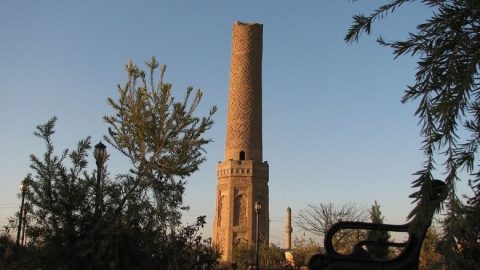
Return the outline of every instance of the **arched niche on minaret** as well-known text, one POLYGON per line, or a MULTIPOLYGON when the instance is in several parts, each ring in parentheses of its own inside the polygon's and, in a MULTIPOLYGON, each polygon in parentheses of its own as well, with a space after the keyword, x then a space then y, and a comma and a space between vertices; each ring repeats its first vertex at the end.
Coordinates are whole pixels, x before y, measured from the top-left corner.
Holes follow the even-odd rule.
POLYGON ((218 207, 217 216, 217 227, 221 227, 226 225, 228 222, 228 211, 227 206, 228 208, 227 196, 220 194, 217 209, 218 207))
POLYGON ((237 194, 234 199, 234 213, 233 226, 247 226, 248 219, 247 218, 247 205, 248 207, 247 195, 242 192, 242 193, 237 194))

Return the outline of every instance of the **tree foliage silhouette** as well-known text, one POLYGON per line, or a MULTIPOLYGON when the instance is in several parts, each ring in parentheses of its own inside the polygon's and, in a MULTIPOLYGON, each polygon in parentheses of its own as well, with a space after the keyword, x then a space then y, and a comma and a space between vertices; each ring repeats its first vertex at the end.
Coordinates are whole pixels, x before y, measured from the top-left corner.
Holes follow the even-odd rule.
MULTIPOLYGON (((367 247, 368 251, 372 258, 379 259, 385 259, 389 258, 390 251, 388 246, 376 246, 372 245, 367 247)), ((384 224, 384 218, 380 209, 380 206, 376 200, 369 210, 370 218, 372 223, 380 224, 384 224)), ((369 230, 367 236, 367 240, 373 241, 384 242, 389 242, 390 237, 390 233, 387 231, 369 230)))
MULTIPOLYGON (((419 57, 414 84, 407 87, 401 102, 418 101, 418 107, 415 113, 420 119, 421 129, 420 133, 424 138, 422 148, 425 158, 422 168, 415 173, 417 179, 413 181, 413 187, 418 189, 411 196, 417 204, 408 217, 411 221, 411 230, 419 234, 425 231, 425 223, 431 203, 433 172, 441 167, 447 187, 438 200, 446 199, 450 224, 446 233, 451 250, 446 256, 448 267, 455 267, 454 253, 458 253, 454 230, 455 215, 461 203, 456 193, 456 184, 460 180, 458 174, 462 170, 475 175, 474 182, 478 190, 480 183, 480 173, 476 156, 480 141, 480 115, 479 74, 478 70, 480 61, 480 2, 473 0, 424 0, 420 2, 433 9, 432 17, 419 24, 406 40, 398 41, 386 41, 382 36, 376 40, 380 45, 392 48, 395 58, 411 54, 419 57), (439 158, 443 163, 436 164, 439 158)), ((362 33, 371 34, 373 22, 386 16, 401 6, 415 0, 393 0, 381 6, 368 16, 361 14, 353 16, 353 23, 345 37, 347 43, 357 42, 362 33)), ((440 203, 437 210, 441 208, 440 203)))
MULTIPOLYGON (((24 179, 30 188, 26 196, 29 209, 26 221, 29 242, 22 256, 13 264, 13 268, 31 269, 190 269, 197 266, 212 265, 219 259, 220 251, 208 240, 203 240, 198 231, 205 223, 205 217, 199 217, 196 224, 180 227, 181 209, 189 209, 182 203, 186 178, 199 169, 199 165, 205 160, 205 145, 213 140, 203 137, 213 124, 212 117, 217 107, 212 108, 206 117, 198 118, 195 113, 203 94, 198 90, 191 101, 192 88, 188 87, 184 100, 176 102, 171 93, 171 84, 163 83, 163 77, 166 67, 161 67, 160 79, 155 87, 153 81, 154 71, 160 67, 154 57, 147 64, 150 70, 150 90, 147 84, 145 72, 129 61, 126 66, 127 82, 124 87, 118 86, 120 96, 118 101, 107 100, 116 112, 114 116, 105 116, 104 120, 109 124, 109 134, 103 139, 129 159, 131 167, 128 171, 111 178, 105 164, 100 173, 100 193, 97 186, 96 171, 88 172, 88 158, 91 147, 90 137, 80 141, 75 151, 64 150, 60 156, 56 155, 52 139, 57 118, 53 117, 46 124, 38 126, 34 134, 44 140, 47 151, 40 157, 31 154, 32 172, 24 179)), ((12 217, 10 228, 15 229, 16 220, 12 217)))

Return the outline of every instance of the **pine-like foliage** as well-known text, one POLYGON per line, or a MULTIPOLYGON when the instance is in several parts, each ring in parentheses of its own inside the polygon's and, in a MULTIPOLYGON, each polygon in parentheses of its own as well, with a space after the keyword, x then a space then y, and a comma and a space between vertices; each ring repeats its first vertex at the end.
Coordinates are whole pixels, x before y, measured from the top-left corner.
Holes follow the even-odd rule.
MULTIPOLYGON (((40 157, 31 155, 33 173, 27 176, 23 182, 30 187, 24 198, 28 209, 25 222, 28 242, 27 247, 22 247, 22 256, 15 255, 16 260, 11 264, 13 268, 26 269, 191 269, 204 266, 211 267, 220 257, 219 251, 208 239, 204 241, 198 231, 205 223, 205 217, 200 217, 194 225, 180 227, 180 209, 189 208, 182 204, 186 178, 196 171, 205 159, 204 145, 212 141, 203 137, 213 124, 212 116, 217 108, 212 108, 207 117, 199 118, 194 115, 202 96, 199 90, 190 102, 192 88, 188 88, 183 102, 175 102, 170 90, 171 85, 162 83, 165 66, 161 68, 160 80, 156 88, 150 79, 152 90, 148 90, 144 72, 129 61, 126 67, 128 78, 125 88, 119 87, 120 97, 117 103, 109 98, 109 103, 116 111, 115 116, 103 117, 110 126, 109 135, 104 138, 117 150, 129 158, 132 168, 111 180, 105 164, 98 163, 100 171, 88 172, 88 153, 91 148, 90 137, 80 141, 75 151, 64 150, 60 156, 56 156, 52 138, 57 117, 53 118, 45 124, 39 126, 34 134, 44 140, 47 152, 40 157), (142 86, 136 87, 137 80, 141 81, 142 86)), ((148 64, 151 78, 159 65, 153 57, 148 64)), ((10 230, 16 230, 17 219, 11 218, 10 230)))
POLYGON ((443 264, 444 260, 440 252, 440 234, 437 227, 431 226, 427 231, 426 236, 423 242, 421 251, 419 259, 419 269, 422 270, 438 269, 442 269, 443 264))
MULTIPOLYGON (((32 173, 24 179, 24 184, 28 185, 29 189, 24 198, 28 209, 26 217, 28 246, 30 246, 29 252, 24 254, 17 263, 17 267, 22 268, 32 267, 46 269, 57 268, 74 269, 89 268, 92 262, 94 243, 89 232, 93 229, 93 208, 89 207, 93 204, 94 180, 87 171, 87 160, 88 152, 91 148, 89 137, 78 142, 76 151, 63 150, 60 156, 55 155, 55 150, 52 139, 57 118, 53 117, 46 124, 37 126, 37 130, 34 134, 45 142, 46 152, 40 157, 30 155, 32 173), (71 165, 70 169, 63 164, 68 160, 71 165), (91 246, 92 253, 89 248, 84 249, 80 246, 91 246)), ((12 230, 17 222, 16 218, 12 223, 12 230)))
POLYGON ((203 147, 213 140, 201 137, 213 124, 212 116, 218 108, 213 107, 207 117, 200 118, 193 115, 201 100, 202 92, 198 89, 190 102, 193 87, 188 87, 183 101, 177 103, 171 93, 171 84, 162 82, 166 68, 165 64, 160 67, 160 78, 156 86, 153 79, 155 71, 159 68, 159 64, 153 56, 151 61, 146 63, 149 69, 149 79, 147 84, 146 72, 140 69, 129 60, 125 68, 127 75, 127 83, 122 87, 117 85, 120 96, 117 102, 109 97, 108 102, 117 113, 112 116, 105 116, 104 120, 110 125, 108 136, 104 136, 105 140, 129 159, 133 167, 128 172, 117 177, 123 182, 125 195, 115 210, 117 216, 133 207, 131 214, 147 206, 133 205, 125 207, 127 200, 133 196, 138 197, 148 197, 152 193, 151 203, 148 207, 159 222, 163 224, 167 221, 171 224, 178 224, 180 218, 179 207, 182 206, 185 181, 183 179, 198 170, 199 166, 205 159, 203 147))
POLYGON ((470 184, 474 192, 474 198, 465 198, 468 203, 447 204, 448 214, 440 221, 443 228, 442 243, 439 247, 440 251, 445 258, 445 264, 448 269, 480 269, 480 207, 478 191, 470 180, 470 184))
MULTIPOLYGON (((380 246, 372 245, 367 247, 368 251, 372 258, 379 259, 388 259, 390 251, 388 246, 380 246)), ((385 242, 389 242, 390 237, 390 233, 388 231, 370 230, 367 235, 367 240, 372 241, 385 242)), ((371 207, 369 211, 370 217, 372 223, 380 224, 384 224, 384 216, 382 216, 382 212, 380 210, 380 206, 375 199, 374 203, 371 207)))
MULTIPOLYGON (((452 217, 451 222, 456 221, 453 217, 459 200, 455 192, 459 171, 465 169, 467 173, 475 173, 474 167, 479 161, 475 158, 480 142, 480 86, 478 69, 480 64, 480 0, 424 0, 420 2, 432 8, 433 14, 431 18, 417 26, 416 31, 409 34, 408 40, 387 42, 381 37, 377 39, 378 44, 392 48, 396 57, 410 54, 419 56, 415 83, 406 90, 402 102, 418 100, 419 104, 415 114, 420 118, 421 134, 424 138, 422 147, 425 157, 423 168, 415 173, 418 177, 413 183, 413 187, 418 189, 411 196, 417 204, 408 217, 411 221, 411 230, 419 235, 424 233, 431 211, 442 209, 438 202, 448 198, 447 202, 452 206, 449 213, 452 217), (438 159, 442 160, 441 167, 447 187, 441 196, 433 196, 432 173, 436 168, 438 159)), ((371 34, 371 24, 404 4, 415 0, 393 0, 381 6, 369 16, 361 15, 352 16, 354 21, 345 38, 346 42, 356 42, 362 33, 371 34)), ((477 176, 474 182, 480 181, 477 176)))
POLYGON ((480 269, 480 202, 478 199, 480 194, 478 194, 478 186, 477 184, 476 195, 475 200, 471 199, 467 201, 467 204, 463 206, 463 218, 462 220, 464 225, 459 231, 457 235, 460 252, 463 257, 463 261, 465 269, 480 269))

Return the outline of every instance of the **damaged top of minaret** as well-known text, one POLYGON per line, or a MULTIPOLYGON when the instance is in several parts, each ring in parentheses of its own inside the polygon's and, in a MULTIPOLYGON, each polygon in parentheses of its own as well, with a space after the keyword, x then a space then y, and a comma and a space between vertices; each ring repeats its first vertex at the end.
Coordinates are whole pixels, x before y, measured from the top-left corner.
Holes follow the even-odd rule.
POLYGON ((260 23, 246 22, 235 21, 234 25, 235 24, 246 25, 258 25, 262 26, 264 25, 260 23))

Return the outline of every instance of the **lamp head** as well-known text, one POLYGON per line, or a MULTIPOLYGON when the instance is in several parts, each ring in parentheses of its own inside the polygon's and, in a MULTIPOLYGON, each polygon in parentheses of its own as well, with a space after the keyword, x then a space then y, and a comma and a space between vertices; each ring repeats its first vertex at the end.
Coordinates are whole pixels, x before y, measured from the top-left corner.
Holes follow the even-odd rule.
POLYGON ((29 188, 28 184, 24 181, 22 181, 20 185, 20 189, 23 193, 24 192, 28 191, 29 188))
POLYGON ((107 157, 106 146, 100 141, 96 146, 95 144, 94 157, 97 162, 101 162, 102 163, 105 161, 107 157))
POLYGON ((255 204, 255 206, 254 207, 256 212, 259 213, 261 209, 261 202, 260 201, 256 201, 255 204))

